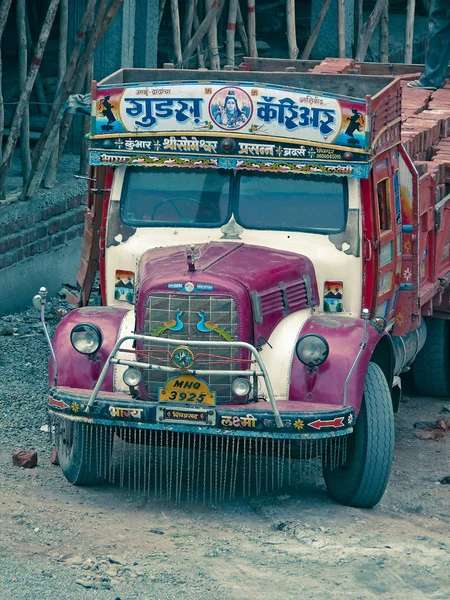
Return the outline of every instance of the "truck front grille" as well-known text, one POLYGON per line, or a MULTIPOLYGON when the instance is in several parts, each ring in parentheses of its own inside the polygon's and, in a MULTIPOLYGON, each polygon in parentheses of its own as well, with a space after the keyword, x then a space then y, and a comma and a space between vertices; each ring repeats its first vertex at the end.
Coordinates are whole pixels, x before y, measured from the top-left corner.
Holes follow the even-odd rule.
MULTIPOLYGON (((232 298, 226 297, 199 295, 164 294, 160 293, 150 295, 147 301, 145 312, 144 334, 148 335, 153 334, 171 322, 177 321, 176 325, 159 332, 160 337, 183 340, 191 342, 198 340, 205 341, 225 341, 216 331, 202 332, 197 328, 202 319, 198 313, 204 314, 204 321, 215 324, 235 341, 239 339, 236 306, 232 298), (182 313, 177 320, 177 315, 182 313)), ((226 346, 222 348, 216 347, 199 347, 194 345, 190 348, 196 354, 201 353, 214 356, 215 358, 202 357, 201 364, 195 366, 200 369, 228 370, 240 368, 236 363, 226 364, 216 364, 219 356, 230 360, 239 356, 237 349, 226 346)), ((217 403, 227 403, 232 400, 231 389, 232 376, 225 375, 221 376, 201 376, 217 394, 217 403)), ((144 379, 147 392, 152 400, 156 400, 158 388, 162 386, 173 374, 148 370, 144 370, 144 379)), ((156 344, 145 342, 143 346, 143 350, 159 351, 164 350, 173 351, 175 346, 156 344)), ((144 359, 154 363, 152 359, 144 359)))

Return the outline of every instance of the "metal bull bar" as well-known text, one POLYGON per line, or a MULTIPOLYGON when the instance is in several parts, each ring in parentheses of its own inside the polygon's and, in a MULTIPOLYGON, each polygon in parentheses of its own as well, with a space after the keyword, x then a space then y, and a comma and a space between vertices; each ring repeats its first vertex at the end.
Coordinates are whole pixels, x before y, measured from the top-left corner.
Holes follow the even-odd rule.
POLYGON ((108 370, 111 364, 115 364, 171 373, 181 373, 195 376, 200 375, 221 376, 225 375, 263 377, 276 424, 278 428, 282 428, 283 424, 277 407, 268 373, 266 368, 256 348, 250 344, 245 342, 199 341, 194 342, 142 335, 130 334, 119 339, 113 348, 104 365, 97 382, 92 392, 86 407, 86 413, 90 411, 94 404, 101 386, 106 376, 108 370), (183 345, 190 346, 222 347, 226 345, 230 347, 243 348, 249 351, 257 364, 260 370, 246 369, 248 370, 219 370, 197 369, 181 369, 174 367, 155 365, 133 360, 129 360, 116 358, 117 353, 120 352, 121 345, 128 340, 143 341, 148 341, 158 344, 167 344, 177 346, 183 345))

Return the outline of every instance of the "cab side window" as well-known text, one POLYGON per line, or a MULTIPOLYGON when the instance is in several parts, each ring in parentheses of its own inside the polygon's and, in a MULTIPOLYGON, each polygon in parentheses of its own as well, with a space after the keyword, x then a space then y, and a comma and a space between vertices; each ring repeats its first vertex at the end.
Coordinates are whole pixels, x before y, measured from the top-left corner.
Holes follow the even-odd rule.
POLYGON ((387 178, 382 180, 377 183, 377 190, 378 206, 379 214, 380 232, 386 231, 390 231, 392 228, 391 205, 390 198, 390 192, 389 179, 387 178))

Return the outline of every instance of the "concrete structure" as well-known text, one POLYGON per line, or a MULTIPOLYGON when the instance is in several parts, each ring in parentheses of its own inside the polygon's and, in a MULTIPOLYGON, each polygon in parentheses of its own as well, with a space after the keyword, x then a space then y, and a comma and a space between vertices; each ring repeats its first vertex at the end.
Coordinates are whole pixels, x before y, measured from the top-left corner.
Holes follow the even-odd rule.
MULTIPOLYGON (((316 42, 311 53, 311 59, 322 59, 328 57, 338 57, 338 36, 337 25, 338 21, 337 8, 337 2, 331 2, 330 6, 324 20, 316 42)), ((354 38, 354 2, 345 2, 345 15, 346 47, 345 57, 353 57, 353 50, 352 46, 354 38)), ((325 0, 311 0, 311 29, 313 28, 325 0)))

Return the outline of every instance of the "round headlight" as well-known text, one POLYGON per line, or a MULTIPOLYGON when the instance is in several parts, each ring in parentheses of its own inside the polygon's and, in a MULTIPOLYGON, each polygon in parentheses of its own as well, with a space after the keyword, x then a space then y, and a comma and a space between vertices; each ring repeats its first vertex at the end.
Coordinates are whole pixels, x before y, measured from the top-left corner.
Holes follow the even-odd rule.
POLYGON ((140 383, 142 379, 142 372, 135 368, 127 368, 123 375, 123 379, 126 385, 130 387, 137 387, 140 383))
POLYGON ((85 324, 79 324, 74 327, 70 335, 71 342, 76 351, 86 355, 91 355, 98 351, 102 343, 102 334, 100 329, 96 325, 83 323, 85 324))
POLYGON ((242 378, 238 378, 233 381, 232 385, 232 389, 233 393, 237 396, 245 396, 249 394, 251 390, 251 385, 248 379, 242 378))
POLYGON ((299 360, 308 367, 318 366, 324 362, 328 356, 329 348, 327 341, 322 336, 313 334, 308 334, 301 337, 296 344, 296 354, 299 360))

